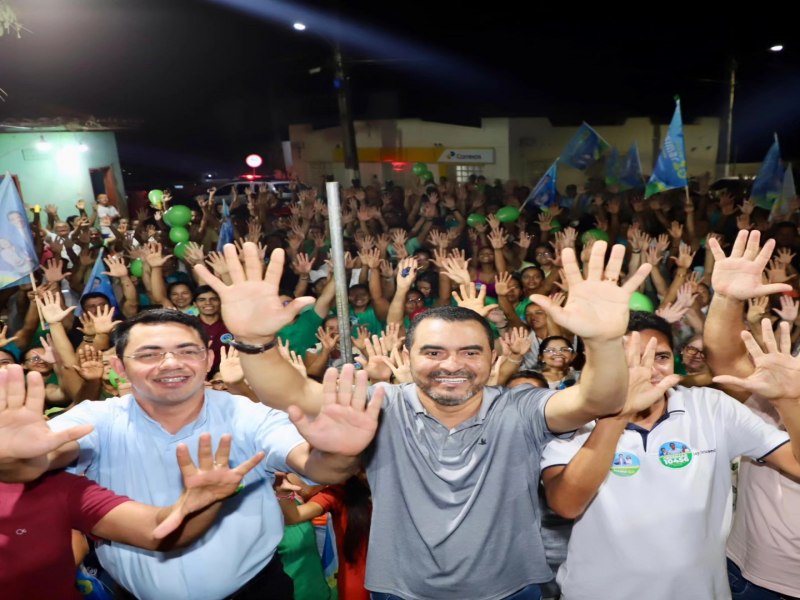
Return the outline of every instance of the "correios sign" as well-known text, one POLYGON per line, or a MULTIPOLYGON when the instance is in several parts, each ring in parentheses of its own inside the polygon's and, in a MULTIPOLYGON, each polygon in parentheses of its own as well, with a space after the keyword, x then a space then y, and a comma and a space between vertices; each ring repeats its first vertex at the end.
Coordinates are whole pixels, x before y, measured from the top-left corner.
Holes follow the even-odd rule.
POLYGON ((494 148, 487 149, 457 148, 448 148, 443 151, 437 162, 442 163, 455 163, 466 164, 470 163, 485 164, 491 164, 495 163, 494 148))

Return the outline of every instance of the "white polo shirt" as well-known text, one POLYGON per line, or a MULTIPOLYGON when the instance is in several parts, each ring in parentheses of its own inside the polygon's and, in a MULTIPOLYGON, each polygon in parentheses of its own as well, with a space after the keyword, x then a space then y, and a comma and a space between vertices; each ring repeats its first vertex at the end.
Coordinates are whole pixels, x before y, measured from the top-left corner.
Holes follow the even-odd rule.
MULTIPOLYGON (((667 412, 649 432, 633 424, 628 425, 620 438, 608 476, 584 514, 575 522, 565 562, 557 574, 564 600, 619 600, 730 599, 725 561, 725 542, 730 528, 732 508, 731 459, 742 455, 760 459, 788 441, 788 435, 763 421, 735 400, 712 388, 679 388, 669 393, 667 412)), ((548 444, 541 461, 541 469, 569 463, 589 437, 591 429, 583 429, 570 441, 556 440, 548 444)))

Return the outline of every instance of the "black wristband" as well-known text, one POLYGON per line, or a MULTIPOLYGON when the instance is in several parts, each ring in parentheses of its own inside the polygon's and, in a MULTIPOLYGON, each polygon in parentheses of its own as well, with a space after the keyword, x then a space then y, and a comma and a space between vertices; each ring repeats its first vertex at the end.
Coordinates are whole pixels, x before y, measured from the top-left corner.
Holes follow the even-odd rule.
POLYGON ((248 354, 252 355, 264 353, 274 347, 277 343, 277 337, 269 342, 261 345, 253 345, 244 343, 234 339, 229 342, 229 345, 244 354, 248 354))

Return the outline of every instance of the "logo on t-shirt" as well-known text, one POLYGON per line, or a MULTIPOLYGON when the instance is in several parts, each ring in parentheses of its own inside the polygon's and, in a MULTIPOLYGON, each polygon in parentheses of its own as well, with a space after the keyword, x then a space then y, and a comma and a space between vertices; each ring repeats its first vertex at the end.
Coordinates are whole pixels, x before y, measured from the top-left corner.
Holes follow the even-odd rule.
POLYGON ((640 460, 635 454, 628 452, 619 452, 614 455, 614 457, 610 471, 616 475, 623 477, 628 477, 636 474, 640 468, 640 460))
POLYGON ((676 441, 671 441, 661 445, 659 449, 659 460, 663 466, 675 469, 685 467, 691 462, 693 455, 692 450, 684 443, 676 441))
POLYGON ((224 334, 220 336, 220 342, 223 344, 229 344, 233 341, 234 337, 231 333, 224 333, 224 334))

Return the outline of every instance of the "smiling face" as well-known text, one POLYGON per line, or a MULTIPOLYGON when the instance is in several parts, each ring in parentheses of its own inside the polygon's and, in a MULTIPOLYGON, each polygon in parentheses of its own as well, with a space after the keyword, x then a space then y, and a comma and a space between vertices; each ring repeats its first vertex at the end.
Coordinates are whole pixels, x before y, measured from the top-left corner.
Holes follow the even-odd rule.
POLYGON ((213 352, 207 351, 204 356, 191 359, 177 357, 172 352, 184 349, 203 349, 203 342, 197 331, 185 325, 177 323, 137 324, 130 331, 123 359, 113 358, 112 364, 118 372, 129 380, 135 397, 139 402, 159 408, 165 408, 179 405, 192 400, 201 401, 205 387, 205 378, 213 362, 213 352), (162 359, 156 361, 146 360, 147 354, 169 351, 162 359))
POLYGON ((657 342, 655 350, 655 356, 651 373, 651 383, 655 385, 661 381, 664 377, 674 374, 674 356, 669 341, 665 335, 659 331, 647 329, 640 332, 640 344, 644 349, 652 338, 656 338, 657 342))
POLYGON ((541 362, 548 368, 556 370, 567 370, 575 358, 575 354, 569 342, 563 338, 555 338, 548 341, 546 345, 540 349, 541 362))
POLYGON ((695 336, 685 345, 681 353, 682 359, 688 373, 695 373, 701 370, 705 363, 705 358, 703 341, 702 336, 695 336))
POLYGON ((182 310, 192 305, 192 295, 191 290, 187 284, 178 284, 171 287, 169 293, 169 299, 176 308, 182 310))
POLYGON ((195 302, 201 315, 211 318, 219 316, 221 308, 221 303, 218 295, 212 291, 211 291, 198 294, 195 302))
POLYGON ((476 321, 449 321, 433 318, 428 318, 419 323, 414 331, 413 344, 410 350, 410 365, 412 377, 422 395, 442 406, 460 406, 481 393, 488 380, 493 359, 493 354, 485 329, 476 321))
POLYGON ((524 270, 521 275, 522 286, 525 294, 528 295, 532 294, 542 283, 544 279, 544 276, 541 270, 535 267, 529 267, 524 270))

